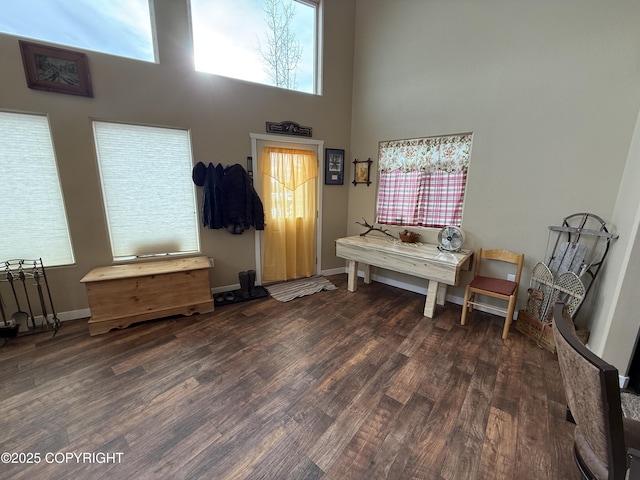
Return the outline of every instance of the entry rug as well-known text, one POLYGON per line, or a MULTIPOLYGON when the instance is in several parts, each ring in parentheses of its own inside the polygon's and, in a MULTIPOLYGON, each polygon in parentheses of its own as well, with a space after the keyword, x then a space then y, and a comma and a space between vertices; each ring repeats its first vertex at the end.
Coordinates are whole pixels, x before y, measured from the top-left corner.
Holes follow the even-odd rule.
POLYGON ((313 294, 325 290, 334 290, 338 288, 328 280, 321 276, 314 276, 312 277, 289 281, 277 284, 271 285, 265 287, 271 296, 275 299, 282 302, 287 302, 296 298, 313 294))

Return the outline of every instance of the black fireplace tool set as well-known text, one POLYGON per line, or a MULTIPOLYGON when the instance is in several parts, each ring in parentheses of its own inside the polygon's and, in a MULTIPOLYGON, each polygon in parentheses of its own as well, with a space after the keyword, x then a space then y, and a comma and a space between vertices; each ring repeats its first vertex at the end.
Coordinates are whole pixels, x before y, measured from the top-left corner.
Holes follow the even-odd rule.
POLYGON ((20 334, 37 333, 43 331, 54 331, 54 336, 60 326, 60 322, 55 311, 45 269, 41 259, 34 260, 17 259, 4 261, 4 278, 0 278, 0 313, 1 317, 0 328, 0 338, 4 339, 4 343, 20 334), (15 311, 10 313, 11 298, 15 306, 15 311), (23 310, 22 305, 26 305, 28 311, 23 310), (38 302, 32 299, 37 295, 38 302))

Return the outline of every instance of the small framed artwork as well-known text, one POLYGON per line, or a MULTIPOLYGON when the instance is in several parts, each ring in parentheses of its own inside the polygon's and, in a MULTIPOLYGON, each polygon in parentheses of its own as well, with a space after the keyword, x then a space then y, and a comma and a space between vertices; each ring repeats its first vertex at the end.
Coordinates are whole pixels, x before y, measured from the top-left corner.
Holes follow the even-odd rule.
POLYGON ((345 150, 339 149, 331 149, 327 148, 325 151, 325 184, 330 185, 342 185, 344 181, 344 164, 345 150))
POLYGON ((358 184, 366 184, 368 187, 371 183, 370 178, 370 167, 373 162, 369 157, 367 160, 360 161, 356 159, 353 161, 354 167, 354 179, 352 183, 355 187, 358 184))
POLYGON ((80 52, 23 41, 19 41, 28 88, 89 97, 93 97, 87 58, 85 54, 80 52))

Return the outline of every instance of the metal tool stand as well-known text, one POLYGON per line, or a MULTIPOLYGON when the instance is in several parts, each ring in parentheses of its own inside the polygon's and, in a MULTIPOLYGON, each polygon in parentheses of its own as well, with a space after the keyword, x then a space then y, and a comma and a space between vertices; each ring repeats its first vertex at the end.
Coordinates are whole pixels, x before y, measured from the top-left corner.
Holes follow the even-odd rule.
POLYGON ((0 312, 2 317, 0 324, 0 336, 5 344, 12 338, 22 335, 51 331, 55 335, 61 323, 57 316, 53 303, 45 268, 41 258, 36 260, 18 259, 7 260, 3 262, 4 272, 0 274, 0 312))

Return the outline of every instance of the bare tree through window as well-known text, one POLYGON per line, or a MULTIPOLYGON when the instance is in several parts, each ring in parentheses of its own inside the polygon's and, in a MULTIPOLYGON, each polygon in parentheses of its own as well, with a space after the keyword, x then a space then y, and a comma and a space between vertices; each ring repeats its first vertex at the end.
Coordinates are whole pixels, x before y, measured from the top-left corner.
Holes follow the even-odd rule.
POLYGON ((292 22, 295 15, 295 3, 291 0, 265 0, 264 14, 267 25, 266 46, 259 42, 258 50, 262 56, 266 72, 275 86, 291 89, 297 89, 296 72, 303 53, 302 47, 298 41, 292 28, 292 22))

